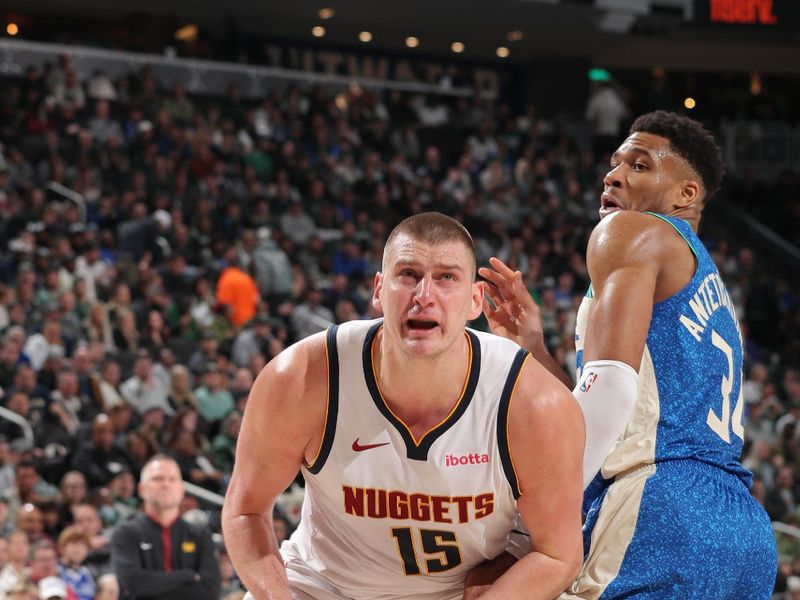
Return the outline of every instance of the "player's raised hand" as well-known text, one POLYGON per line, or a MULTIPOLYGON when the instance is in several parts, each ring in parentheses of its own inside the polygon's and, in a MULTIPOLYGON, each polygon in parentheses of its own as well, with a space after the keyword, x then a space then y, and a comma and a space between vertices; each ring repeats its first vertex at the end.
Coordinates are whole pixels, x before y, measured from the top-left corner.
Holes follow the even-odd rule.
POLYGON ((484 298, 483 311, 493 332, 514 341, 534 354, 544 348, 544 343, 540 311, 538 306, 529 293, 522 280, 520 271, 513 271, 502 261, 492 256, 489 261, 492 268, 480 267, 479 274, 490 284, 486 286, 486 294, 491 300, 484 298))

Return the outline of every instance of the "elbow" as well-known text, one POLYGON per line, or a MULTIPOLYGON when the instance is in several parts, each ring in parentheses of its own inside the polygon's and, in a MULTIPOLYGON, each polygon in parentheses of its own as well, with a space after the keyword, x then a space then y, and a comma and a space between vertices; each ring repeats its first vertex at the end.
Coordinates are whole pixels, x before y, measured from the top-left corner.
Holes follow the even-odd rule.
POLYGON ((580 573, 583 563, 583 550, 582 541, 580 538, 577 544, 574 544, 568 556, 565 557, 564 564, 564 568, 563 589, 568 588, 577 578, 580 573))

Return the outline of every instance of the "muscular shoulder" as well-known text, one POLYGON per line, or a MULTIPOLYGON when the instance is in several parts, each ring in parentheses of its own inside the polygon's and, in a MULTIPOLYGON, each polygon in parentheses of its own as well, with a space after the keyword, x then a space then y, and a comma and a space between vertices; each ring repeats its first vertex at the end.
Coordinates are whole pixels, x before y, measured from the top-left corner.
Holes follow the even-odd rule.
POLYGON ((593 283, 615 269, 627 267, 638 267, 656 274, 678 254, 686 251, 685 245, 667 222, 653 215, 632 211, 620 211, 603 219, 595 228, 590 238, 587 251, 587 264, 593 283))
POLYGON ((673 234, 671 226, 663 220, 653 215, 634 211, 619 211, 600 221, 593 231, 589 242, 588 253, 600 256, 611 254, 619 255, 619 258, 624 258, 636 250, 637 254, 630 258, 634 258, 643 250, 652 256, 668 251, 679 243, 679 237, 673 234))
MULTIPOLYGON (((565 422, 568 428, 576 427, 582 431, 583 425, 582 417, 574 397, 569 389, 543 366, 531 356, 527 357, 519 376, 512 400, 509 422, 512 430, 518 429, 520 434, 551 430, 555 421, 565 422)), ((530 438, 522 435, 521 439, 530 438)))
POLYGON ((247 408, 253 417, 258 419, 257 414, 264 420, 264 425, 274 426, 275 421, 289 426, 294 422, 302 421, 310 425, 320 416, 324 417, 328 378, 327 354, 325 333, 323 332, 308 337, 292 345, 270 361, 257 377, 247 401, 247 408))
POLYGON ((278 404, 293 403, 304 404, 313 403, 316 398, 323 400, 327 387, 327 354, 325 332, 308 337, 294 344, 275 357, 262 371, 256 380, 248 402, 255 400, 260 403, 263 398, 269 398, 271 403, 278 404))

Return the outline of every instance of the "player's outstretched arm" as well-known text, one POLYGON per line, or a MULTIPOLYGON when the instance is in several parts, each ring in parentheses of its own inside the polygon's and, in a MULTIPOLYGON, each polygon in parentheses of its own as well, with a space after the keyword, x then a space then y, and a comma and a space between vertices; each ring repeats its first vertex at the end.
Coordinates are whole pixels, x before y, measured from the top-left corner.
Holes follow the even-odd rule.
POLYGON ((575 578, 582 562, 581 516, 582 480, 582 462, 584 443, 584 427, 581 412, 574 397, 541 364, 529 359, 523 367, 512 397, 508 420, 509 447, 521 494, 518 500, 518 508, 532 540, 533 551, 511 566, 482 597, 486 600, 517 598, 551 600, 560 594, 575 578))
POLYGON ((486 294, 491 300, 484 298, 483 311, 493 333, 510 339, 526 349, 556 377, 569 388, 573 387, 573 382, 547 350, 544 341, 540 312, 539 308, 522 281, 522 274, 518 271, 513 271, 500 259, 493 257, 489 259, 491 268, 481 267, 478 273, 490 284, 485 287, 486 294))
POLYGON ((266 366, 258 376, 249 395, 237 447, 235 464, 222 512, 222 525, 226 545, 237 573, 249 591, 259 600, 290 600, 290 595, 285 571, 272 525, 272 512, 275 500, 294 479, 304 458, 315 456, 323 433, 325 416, 327 372, 324 334, 318 334, 288 348, 266 366))

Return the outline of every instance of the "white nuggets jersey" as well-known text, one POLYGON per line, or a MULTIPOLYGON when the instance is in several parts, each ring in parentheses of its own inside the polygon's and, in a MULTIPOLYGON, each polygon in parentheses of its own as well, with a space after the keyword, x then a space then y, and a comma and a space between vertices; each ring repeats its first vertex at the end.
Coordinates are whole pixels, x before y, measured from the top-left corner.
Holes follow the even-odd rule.
POLYGON ((347 598, 374 600, 408 598, 439 600, 460 599, 466 575, 472 567, 501 553, 514 523, 518 486, 508 449, 507 416, 510 398, 520 370, 528 354, 512 342, 490 334, 467 330, 471 362, 468 376, 460 398, 446 418, 417 440, 383 400, 372 365, 373 342, 383 320, 349 322, 328 331, 327 344, 329 388, 327 418, 321 449, 314 461, 301 469, 307 482, 301 524, 281 549, 285 559, 301 561, 347 598))

